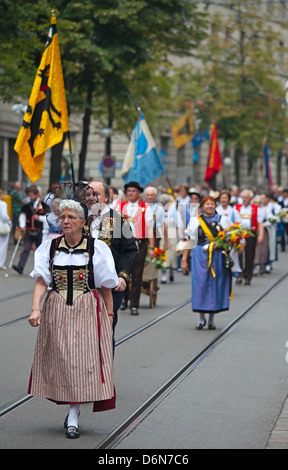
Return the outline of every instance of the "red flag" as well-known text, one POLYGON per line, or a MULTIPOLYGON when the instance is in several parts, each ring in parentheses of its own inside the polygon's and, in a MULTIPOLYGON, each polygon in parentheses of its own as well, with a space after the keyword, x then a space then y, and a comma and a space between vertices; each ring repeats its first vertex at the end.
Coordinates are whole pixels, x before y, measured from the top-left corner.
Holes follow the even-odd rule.
POLYGON ((222 160, 219 146, 219 142, 217 130, 216 123, 213 123, 211 127, 210 136, 210 143, 207 166, 205 173, 205 181, 209 184, 212 177, 216 173, 222 170, 222 160))

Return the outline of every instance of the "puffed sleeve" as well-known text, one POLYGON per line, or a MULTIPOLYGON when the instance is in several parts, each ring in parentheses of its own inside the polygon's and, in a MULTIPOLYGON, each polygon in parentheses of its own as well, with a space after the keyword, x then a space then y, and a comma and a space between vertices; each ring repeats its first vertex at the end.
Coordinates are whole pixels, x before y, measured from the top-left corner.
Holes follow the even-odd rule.
POLYGON ((51 283, 51 275, 50 268, 49 263, 50 265, 50 256, 51 238, 42 243, 36 250, 34 256, 34 270, 29 275, 34 278, 32 279, 36 280, 40 277, 42 277, 48 287, 51 283))
POLYGON ((103 242, 101 240, 95 239, 94 244, 94 253, 92 261, 93 263, 93 267, 95 287, 99 288, 102 286, 108 288, 115 288, 118 284, 118 277, 115 269, 115 265, 114 260, 109 247, 103 242))
POLYGON ((188 225, 184 233, 185 233, 185 235, 189 237, 190 243, 190 247, 191 249, 195 247, 197 245, 198 241, 198 228, 200 224, 199 221, 198 217, 192 217, 190 220, 188 225))

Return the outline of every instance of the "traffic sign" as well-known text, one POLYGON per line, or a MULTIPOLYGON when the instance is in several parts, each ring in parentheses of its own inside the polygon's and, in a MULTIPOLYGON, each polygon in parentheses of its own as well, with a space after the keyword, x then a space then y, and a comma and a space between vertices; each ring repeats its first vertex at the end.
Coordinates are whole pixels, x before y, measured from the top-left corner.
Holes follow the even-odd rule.
POLYGON ((106 178, 111 178, 115 176, 115 157, 111 156, 107 155, 109 156, 104 156, 102 160, 103 170, 103 177, 106 178))

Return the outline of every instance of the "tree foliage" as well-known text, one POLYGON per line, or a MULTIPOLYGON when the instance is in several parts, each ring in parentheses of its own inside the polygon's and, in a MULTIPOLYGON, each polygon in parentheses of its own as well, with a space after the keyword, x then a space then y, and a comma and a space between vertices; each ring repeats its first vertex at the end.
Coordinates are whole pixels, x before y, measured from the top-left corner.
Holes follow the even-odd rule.
POLYGON ((209 120, 217 119, 219 135, 224 138, 227 149, 234 147, 247 151, 251 163, 262 154, 264 137, 268 137, 271 148, 276 151, 283 148, 285 140, 286 110, 279 58, 283 56, 284 51, 281 32, 273 26, 266 14, 259 16, 259 12, 247 1, 247 8, 237 5, 226 15, 218 13, 210 16, 211 20, 211 33, 209 38, 202 46, 200 56, 203 66, 200 72, 186 66, 178 72, 178 79, 181 84, 183 96, 193 101, 200 100, 202 103, 199 114, 201 120, 200 125, 207 126, 209 120))
MULTIPOLYGON (((279 76, 279 59, 283 54, 284 48, 281 36, 267 17, 263 16, 248 2, 230 4, 230 13, 225 15, 198 8, 197 2, 164 0, 53 0, 58 20, 58 30, 66 90, 69 109, 83 114, 82 148, 80 154, 79 176, 83 178, 85 171, 85 160, 91 116, 98 120, 99 128, 109 125, 116 131, 130 133, 137 116, 136 105, 141 106, 151 127, 158 130, 166 128, 170 118, 165 117, 166 126, 160 117, 172 111, 185 111, 184 102, 194 103, 199 130, 206 128, 213 119, 217 120, 219 133, 225 140, 228 149, 232 144, 247 149, 252 161, 260 154, 264 136, 268 136, 274 150, 282 147, 285 134, 285 108, 282 98, 284 94, 279 76), (173 68, 170 60, 173 55, 179 57, 194 57, 198 62, 187 62, 184 66, 173 68)), ((12 101, 19 97, 28 99, 48 32, 51 2, 47 0, 2 0, 0 4, 0 95, 4 101, 12 101)))
MULTIPOLYGON (((185 56, 198 45, 205 34, 205 15, 197 10, 197 5, 175 0, 81 0, 54 0, 53 4, 58 20, 58 28, 62 59, 69 109, 84 113, 83 145, 80 155, 82 160, 79 177, 83 176, 90 119, 93 113, 100 125, 113 125, 114 130, 125 131, 135 123, 135 103, 151 104, 154 96, 158 97, 151 109, 151 115, 155 115, 156 106, 161 107, 159 87, 165 90, 164 96, 165 100, 169 91, 168 75, 163 74, 163 68, 169 54, 185 56)), ((0 28, 3 47, 0 56, 2 67, 1 72, 5 80, 1 81, 0 95, 7 100, 12 100, 16 96, 27 95, 27 90, 31 88, 34 78, 35 64, 39 58, 48 29, 50 2, 46 0, 33 2, 17 0, 4 0, 2 8, 1 25, 8 19, 11 28, 0 28)))

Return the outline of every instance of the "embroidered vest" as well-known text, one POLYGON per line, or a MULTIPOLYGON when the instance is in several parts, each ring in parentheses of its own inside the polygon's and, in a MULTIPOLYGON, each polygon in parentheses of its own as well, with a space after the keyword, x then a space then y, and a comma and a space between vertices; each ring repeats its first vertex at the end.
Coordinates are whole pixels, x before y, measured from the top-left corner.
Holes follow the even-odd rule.
MULTIPOLYGON (((251 218, 251 230, 255 232, 258 230, 258 219, 257 221, 258 213, 258 206, 254 204, 251 204, 252 209, 251 214, 252 215, 247 217, 251 218)), ((241 208, 243 204, 236 204, 235 207, 236 210, 240 213, 241 208)))
POLYGON ((211 219, 210 221, 206 220, 205 216, 201 213, 198 217, 200 224, 199 228, 198 229, 198 245, 203 245, 210 241, 209 240, 209 239, 205 233, 201 225, 200 219, 202 218, 203 221, 207 228, 211 233, 211 237, 216 237, 218 233, 218 230, 216 229, 216 225, 220 225, 219 224, 221 217, 219 214, 215 214, 211 219))
POLYGON ((127 207, 128 201, 125 201, 121 203, 121 212, 127 217, 128 221, 132 222, 134 224, 135 234, 135 238, 138 239, 143 239, 148 237, 146 237, 145 228, 145 214, 147 206, 147 204, 139 199, 138 204, 138 208, 136 213, 133 217, 129 218, 127 211, 127 207))
POLYGON ((92 259, 94 251, 94 239, 85 237, 84 236, 80 244, 73 248, 71 248, 66 244, 64 236, 52 240, 50 251, 50 262, 52 273, 52 289, 62 296, 68 305, 72 305, 75 299, 81 295, 95 288, 94 281, 92 259), (53 263, 56 252, 61 252, 68 253, 70 252, 82 254, 87 258, 87 264, 80 266, 64 265, 66 266, 59 266, 53 263))

